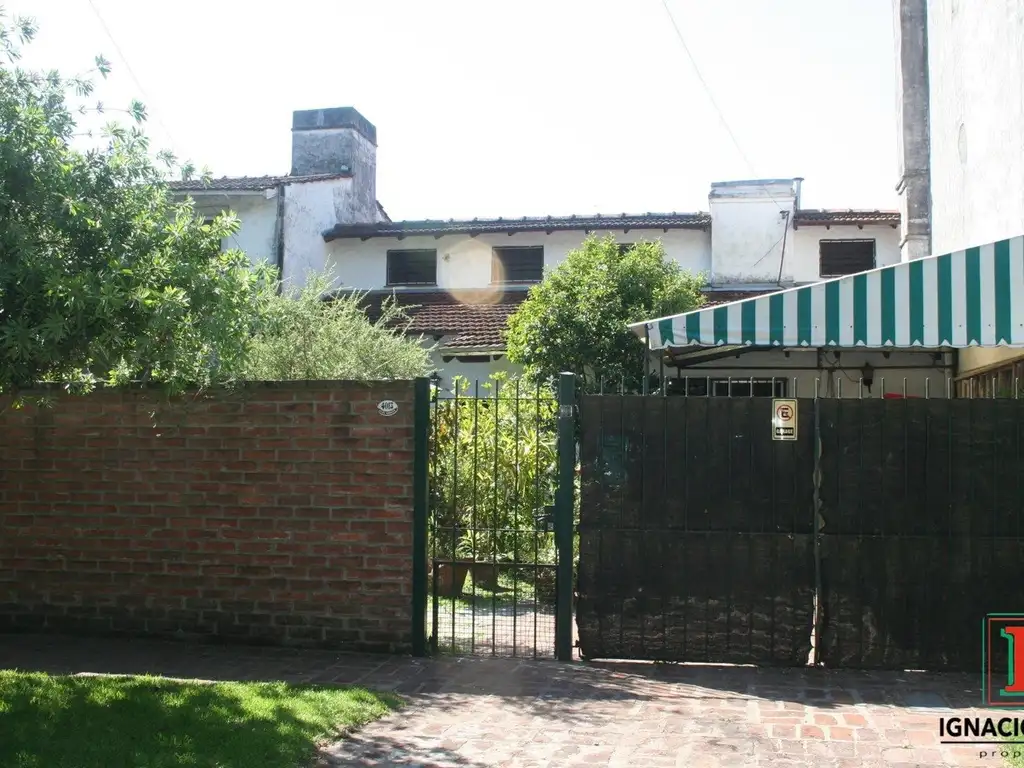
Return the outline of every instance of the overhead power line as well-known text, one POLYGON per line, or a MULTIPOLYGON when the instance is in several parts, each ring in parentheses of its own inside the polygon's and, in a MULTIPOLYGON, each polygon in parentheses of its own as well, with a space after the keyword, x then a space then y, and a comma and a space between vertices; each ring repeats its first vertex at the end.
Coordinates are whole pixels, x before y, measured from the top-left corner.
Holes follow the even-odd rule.
MULTIPOLYGON (((667 0, 662 0, 662 4, 683 50, 689 60, 695 74, 711 104, 718 116, 721 123, 732 142, 738 153, 755 179, 758 175, 752 163, 740 144, 734 132, 731 128, 710 87, 703 75, 675 19, 667 0)), ((768 188, 762 185, 763 189, 772 201, 781 211, 785 210, 773 196, 768 188)))
MULTIPOLYGON (((169 129, 160 117, 159 111, 148 95, 145 89, 113 35, 93 0, 88 0, 89 4, 106 35, 146 104, 150 109, 158 124, 164 131, 174 148, 180 152, 181 145, 174 137, 169 129)), ((237 249, 242 250, 241 246, 235 234, 231 233, 231 238, 237 249)), ((219 192, 229 203, 231 199, 225 192, 219 192)))

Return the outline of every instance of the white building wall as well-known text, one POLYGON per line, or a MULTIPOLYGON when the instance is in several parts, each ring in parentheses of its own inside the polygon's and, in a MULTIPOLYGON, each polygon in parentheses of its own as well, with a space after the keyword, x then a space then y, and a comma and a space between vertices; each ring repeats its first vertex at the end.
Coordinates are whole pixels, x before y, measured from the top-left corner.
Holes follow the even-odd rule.
POLYGON ((821 240, 848 240, 871 239, 875 240, 876 258, 876 268, 901 262, 900 229, 889 226, 834 226, 827 228, 820 226, 805 226, 790 231, 785 260, 789 266, 786 270, 797 284, 821 281, 819 250, 821 240))
POLYGON ((1018 0, 928 0, 928 17, 933 251, 943 253, 1024 234, 1024 4, 1018 0))
MULTIPOLYGON (((386 252, 392 249, 436 249, 438 253, 437 278, 439 287, 453 290, 483 288, 490 285, 492 248, 506 246, 543 246, 546 271, 562 262, 569 251, 580 246, 585 238, 583 230, 548 234, 541 232, 480 235, 474 238, 466 235, 408 237, 401 240, 394 238, 372 238, 362 242, 358 238, 335 240, 328 244, 328 264, 333 268, 344 286, 363 290, 378 289, 386 286, 386 252)), ((708 272, 710 265, 710 237, 708 232, 700 230, 632 230, 627 233, 620 231, 595 231, 598 238, 611 234, 620 243, 659 240, 664 244, 668 257, 693 273, 708 272)))
MULTIPOLYGON (((931 227, 933 252, 944 253, 1024 234, 1024 4, 1018 0, 928 0, 928 46, 930 97, 931 171, 931 227)), ((960 372, 964 374, 1021 357, 1021 350, 972 348, 960 351, 960 372)))
POLYGON ((441 377, 440 387, 446 391, 453 391, 453 380, 457 377, 461 377, 467 381, 469 394, 473 394, 475 384, 478 380, 480 384, 480 395, 484 397, 489 394, 493 395, 493 390, 485 389, 484 384, 489 383, 491 374, 503 372, 512 377, 522 376, 523 371, 522 367, 511 363, 504 355, 490 362, 463 362, 453 358, 445 362, 444 357, 452 356, 439 352, 432 352, 431 359, 435 370, 441 377))
POLYGON ((323 238, 323 232, 336 224, 353 206, 353 197, 357 192, 352 178, 339 178, 323 181, 292 184, 285 187, 284 221, 285 242, 283 279, 290 281, 303 281, 309 272, 321 272, 328 264, 328 245, 323 238))
POLYGON ((264 261, 276 266, 276 233, 277 201, 276 196, 269 200, 263 193, 246 195, 231 195, 227 193, 204 193, 194 195, 197 212, 206 217, 213 217, 225 211, 233 211, 240 221, 239 231, 232 237, 222 239, 221 248, 225 250, 236 248, 246 253, 253 264, 264 261))
POLYGON ((799 183, 795 180, 767 180, 744 182, 721 182, 713 184, 709 202, 712 224, 712 260, 710 278, 712 285, 732 285, 745 283, 764 284, 793 281, 793 263, 787 259, 782 264, 782 274, 780 279, 780 263, 785 232, 791 221, 796 202, 799 183))

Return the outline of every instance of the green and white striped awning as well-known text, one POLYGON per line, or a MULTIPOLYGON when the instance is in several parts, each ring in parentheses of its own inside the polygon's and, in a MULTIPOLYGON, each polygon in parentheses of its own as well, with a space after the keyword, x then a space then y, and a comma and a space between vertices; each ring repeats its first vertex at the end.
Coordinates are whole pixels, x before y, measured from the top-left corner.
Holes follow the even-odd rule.
POLYGON ((892 265, 823 282, 668 317, 654 319, 629 326, 639 335, 649 334, 651 349, 694 345, 708 346, 731 345, 778 347, 861 347, 878 348, 999 346, 1024 347, 1024 236, 961 251, 892 265))

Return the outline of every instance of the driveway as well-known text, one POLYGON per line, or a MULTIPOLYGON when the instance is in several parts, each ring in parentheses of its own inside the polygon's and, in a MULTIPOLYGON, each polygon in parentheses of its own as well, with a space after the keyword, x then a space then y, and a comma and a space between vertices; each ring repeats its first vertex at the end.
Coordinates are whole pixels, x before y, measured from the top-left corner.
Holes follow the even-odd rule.
POLYGON ((409 707, 325 748, 320 759, 323 766, 629 766, 633 768, 737 766, 816 768, 823 766, 952 766, 1001 765, 990 746, 939 745, 938 718, 987 715, 973 708, 980 699, 976 677, 911 673, 873 673, 616 663, 562 663, 472 658, 443 658, 430 660, 339 654, 331 652, 188 645, 183 643, 0 635, 0 666, 56 672, 159 673, 167 676, 220 680, 271 680, 355 684, 397 692, 409 699, 409 707))

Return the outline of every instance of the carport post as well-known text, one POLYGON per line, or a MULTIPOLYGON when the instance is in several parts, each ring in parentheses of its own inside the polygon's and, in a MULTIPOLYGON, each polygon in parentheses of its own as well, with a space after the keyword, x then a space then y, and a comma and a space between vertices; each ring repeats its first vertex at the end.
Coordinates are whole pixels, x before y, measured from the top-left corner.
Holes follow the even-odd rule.
POLYGON ((558 556, 557 575, 557 597, 555 631, 555 643, 556 659, 563 661, 572 661, 572 645, 574 549, 573 543, 574 527, 574 487, 576 456, 574 420, 575 408, 575 375, 564 372, 559 375, 558 389, 557 454, 557 488, 555 502, 555 537, 558 556))

